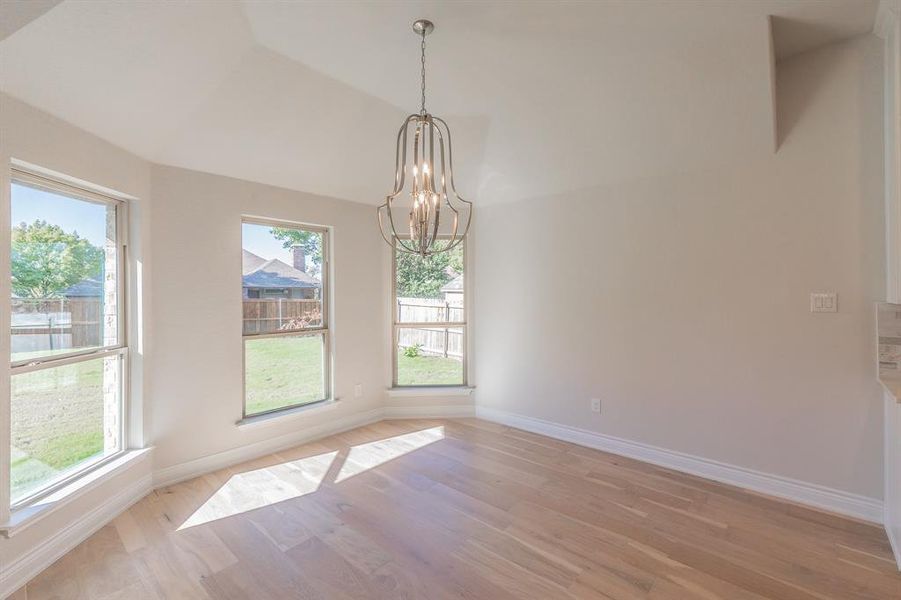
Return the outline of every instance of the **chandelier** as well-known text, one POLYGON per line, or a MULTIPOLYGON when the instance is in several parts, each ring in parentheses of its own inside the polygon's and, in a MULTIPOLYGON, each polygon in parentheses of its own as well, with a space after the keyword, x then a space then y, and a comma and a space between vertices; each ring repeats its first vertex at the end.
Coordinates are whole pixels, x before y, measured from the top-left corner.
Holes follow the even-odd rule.
POLYGON ((422 19, 413 22, 413 30, 421 39, 421 108, 419 113, 410 115, 404 121, 397 135, 395 179, 393 190, 378 208, 379 227, 384 240, 398 251, 424 257, 453 249, 465 239, 472 220, 472 203, 463 199, 456 191, 453 176, 453 162, 450 130, 444 120, 427 112, 425 105, 425 37, 435 29, 431 21, 422 19), (409 218, 407 224, 402 224, 405 215, 409 218))

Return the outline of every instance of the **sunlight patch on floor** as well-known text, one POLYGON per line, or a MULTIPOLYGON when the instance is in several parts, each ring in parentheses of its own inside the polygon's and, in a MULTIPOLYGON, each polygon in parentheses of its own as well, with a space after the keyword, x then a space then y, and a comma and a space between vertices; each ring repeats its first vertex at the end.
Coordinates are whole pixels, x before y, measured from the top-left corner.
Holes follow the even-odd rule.
POLYGON ((239 514, 315 492, 321 484, 338 454, 337 450, 234 475, 179 527, 179 531, 216 520, 239 514))
POLYGON ((435 427, 363 444, 352 447, 344 464, 335 481, 337 483, 385 463, 393 459, 440 440, 444 438, 444 426, 435 427))

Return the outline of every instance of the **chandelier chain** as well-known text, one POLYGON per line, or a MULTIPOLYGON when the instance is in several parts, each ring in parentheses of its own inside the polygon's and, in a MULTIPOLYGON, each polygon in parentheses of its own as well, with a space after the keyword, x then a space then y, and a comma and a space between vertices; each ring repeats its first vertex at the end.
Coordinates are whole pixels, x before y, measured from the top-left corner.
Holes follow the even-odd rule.
POLYGON ((425 104, 426 90, 426 62, 425 53, 426 45, 425 41, 426 31, 422 30, 421 51, 421 114, 426 114, 425 104))

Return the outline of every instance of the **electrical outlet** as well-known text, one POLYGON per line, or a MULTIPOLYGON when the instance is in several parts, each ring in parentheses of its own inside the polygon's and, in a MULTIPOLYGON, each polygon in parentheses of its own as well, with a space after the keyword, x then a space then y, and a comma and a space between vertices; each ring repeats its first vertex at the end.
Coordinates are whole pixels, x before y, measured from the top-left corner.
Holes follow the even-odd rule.
POLYGON ((825 293, 810 293, 810 312, 837 312, 837 294, 833 292, 829 292, 825 293))
POLYGON ((363 395, 363 388, 362 384, 357 383, 359 384, 355 384, 354 389, 354 397, 357 398, 361 398, 363 395))
POLYGON ((592 412, 599 413, 601 413, 601 399, 599 398, 592 398, 591 401, 591 408, 592 412))

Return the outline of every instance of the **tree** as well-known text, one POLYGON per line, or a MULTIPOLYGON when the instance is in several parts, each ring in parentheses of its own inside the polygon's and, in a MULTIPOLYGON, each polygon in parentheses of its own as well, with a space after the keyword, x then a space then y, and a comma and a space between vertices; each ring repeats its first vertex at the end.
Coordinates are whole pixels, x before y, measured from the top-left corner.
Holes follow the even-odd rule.
POLYGON ((22 223, 12 229, 11 264, 13 292, 20 297, 41 298, 58 296, 64 290, 87 277, 100 276, 102 272, 104 252, 74 232, 68 233, 60 227, 37 219, 31 224, 22 223))
POLYGON ((463 271, 463 257, 462 246, 458 246, 452 250, 431 255, 424 258, 418 255, 398 252, 396 261, 397 281, 397 297, 411 297, 432 298, 440 296, 440 290, 444 285, 463 271))
POLYGON ((306 256, 311 259, 314 274, 318 275, 321 271, 322 255, 322 235, 316 232, 303 230, 276 227, 269 231, 274 237, 282 241, 283 248, 290 249, 296 246, 300 246, 303 250, 306 256))

